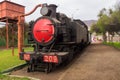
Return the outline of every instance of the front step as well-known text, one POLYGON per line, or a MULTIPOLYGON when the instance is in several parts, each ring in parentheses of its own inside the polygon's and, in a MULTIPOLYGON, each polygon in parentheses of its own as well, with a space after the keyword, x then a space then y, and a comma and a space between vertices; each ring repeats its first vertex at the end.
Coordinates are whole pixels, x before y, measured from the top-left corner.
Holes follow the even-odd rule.
POLYGON ((32 65, 32 64, 28 66, 28 68, 27 72, 29 72, 40 71, 48 73, 51 72, 51 71, 53 67, 52 63, 41 63, 38 65, 32 65))

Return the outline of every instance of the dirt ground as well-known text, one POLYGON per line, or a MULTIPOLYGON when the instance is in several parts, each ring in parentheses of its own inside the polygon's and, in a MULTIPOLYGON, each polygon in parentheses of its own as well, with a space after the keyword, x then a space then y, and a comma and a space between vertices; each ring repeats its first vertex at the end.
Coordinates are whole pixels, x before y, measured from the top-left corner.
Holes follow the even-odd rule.
POLYGON ((107 46, 100 44, 92 44, 84 50, 81 55, 78 55, 69 65, 62 67, 60 67, 56 70, 48 74, 47 74, 43 72, 38 72, 28 73, 26 72, 26 68, 23 69, 18 71, 12 72, 12 75, 14 75, 27 76, 37 78, 41 80, 120 80, 120 50, 118 50, 112 47, 107 46))

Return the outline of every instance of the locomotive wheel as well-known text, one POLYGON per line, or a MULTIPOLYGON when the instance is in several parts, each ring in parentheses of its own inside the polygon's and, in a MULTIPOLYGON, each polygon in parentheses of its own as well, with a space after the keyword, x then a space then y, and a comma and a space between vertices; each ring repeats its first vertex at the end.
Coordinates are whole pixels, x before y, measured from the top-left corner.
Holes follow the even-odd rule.
POLYGON ((27 72, 31 72, 30 68, 28 66, 27 71, 27 72))
POLYGON ((28 66, 27 71, 28 72, 32 72, 32 70, 30 66, 28 66))
POLYGON ((73 53, 71 52, 69 53, 68 62, 72 61, 73 57, 73 53))
POLYGON ((68 58, 68 62, 71 62, 73 58, 74 50, 73 48, 70 48, 68 58))
POLYGON ((47 73, 47 74, 52 71, 52 63, 48 63, 46 69, 45 68, 45 73, 47 73))
POLYGON ((28 67, 27 72, 31 72, 35 71, 34 64, 30 64, 28 67))

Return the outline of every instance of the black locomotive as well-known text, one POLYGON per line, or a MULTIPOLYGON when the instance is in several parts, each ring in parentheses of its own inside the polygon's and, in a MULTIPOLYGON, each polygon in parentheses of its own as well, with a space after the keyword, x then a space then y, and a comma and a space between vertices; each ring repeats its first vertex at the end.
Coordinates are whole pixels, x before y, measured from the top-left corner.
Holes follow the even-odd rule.
POLYGON ((71 61, 73 57, 76 52, 84 47, 90 43, 90 38, 88 30, 88 28, 81 20, 77 19, 78 20, 73 20, 67 17, 65 14, 61 13, 56 13, 56 10, 57 6, 53 4, 47 5, 48 4, 43 4, 41 10, 42 17, 38 18, 34 23, 29 26, 28 38, 28 42, 31 44, 34 44, 34 51, 32 52, 24 52, 24 51, 20 53, 20 58, 21 60, 25 60, 29 65, 28 67, 28 71, 34 71, 38 69, 41 69, 47 71, 45 72, 50 72, 53 67, 60 64, 65 61, 71 61))

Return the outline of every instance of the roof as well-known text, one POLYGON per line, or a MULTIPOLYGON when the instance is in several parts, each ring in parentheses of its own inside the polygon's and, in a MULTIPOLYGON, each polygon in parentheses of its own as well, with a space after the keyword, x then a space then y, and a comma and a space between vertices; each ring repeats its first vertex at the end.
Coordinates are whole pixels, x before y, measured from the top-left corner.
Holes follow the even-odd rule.
POLYGON ((24 6, 19 4, 9 1, 5 0, 5 1, 0 2, 0 4, 7 2, 8 3, 16 5, 23 7, 26 7, 24 6))

